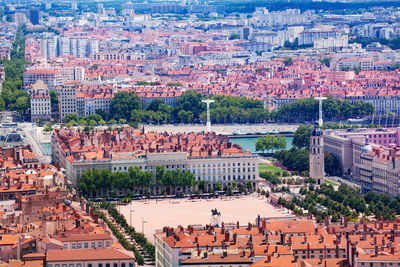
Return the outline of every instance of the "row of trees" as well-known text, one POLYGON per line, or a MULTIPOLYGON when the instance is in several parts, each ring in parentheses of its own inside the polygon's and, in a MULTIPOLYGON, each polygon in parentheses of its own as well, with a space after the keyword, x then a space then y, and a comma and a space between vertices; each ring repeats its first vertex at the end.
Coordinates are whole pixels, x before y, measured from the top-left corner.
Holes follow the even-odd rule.
MULTIPOLYGON (((330 96, 326 96, 329 98, 323 102, 323 110, 324 118, 328 120, 345 120, 349 118, 362 116, 369 115, 373 114, 374 110, 373 105, 369 103, 365 103, 357 102, 353 104, 346 100, 337 100, 330 96)), ((291 103, 285 105, 280 108, 279 109, 276 115, 276 120, 279 121, 293 122, 316 121, 318 114, 318 101, 312 98, 296 100, 291 103)))
MULTIPOLYGON (((111 101, 109 115, 102 110, 95 111, 102 117, 84 118, 80 118, 75 114, 65 118, 66 122, 72 125, 105 125, 107 120, 111 124, 116 121, 125 123, 128 122, 134 125, 141 123, 197 123, 206 121, 206 105, 202 103, 203 95, 197 91, 189 90, 182 94, 178 100, 175 107, 169 106, 162 100, 158 99, 154 100, 144 109, 142 110, 141 101, 137 94, 133 92, 118 92, 111 101)), ((307 99, 297 100, 282 107, 276 112, 270 112, 264 108, 263 101, 239 96, 216 95, 209 97, 215 101, 211 106, 211 117, 212 123, 260 123, 268 121, 294 122, 301 121, 315 121, 318 109, 318 102, 312 98, 307 99)), ((327 119, 341 120, 356 116, 368 115, 373 113, 373 108, 371 104, 363 103, 356 103, 352 105, 347 101, 336 100, 330 97, 324 103, 324 114, 327 119)))
POLYGON ((389 46, 391 49, 395 50, 400 49, 400 37, 398 37, 391 39, 376 39, 372 38, 356 37, 358 38, 351 39, 350 38, 349 43, 359 43, 363 46, 361 47, 365 47, 369 44, 376 42, 380 43, 380 44, 389 46))
MULTIPOLYGON (((93 214, 94 214, 99 218, 103 220, 116 238, 117 238, 119 243, 127 250, 135 252, 134 253, 136 262, 140 265, 144 265, 144 258, 140 253, 138 249, 125 238, 125 237, 114 224, 110 222, 103 212, 98 209, 92 202, 88 202, 88 204, 92 209, 93 214)), ((118 221, 114 218, 117 222, 123 220, 118 220, 118 221)))
POLYGON ((155 260, 155 246, 148 242, 148 239, 143 235, 145 234, 136 232, 135 228, 131 226, 127 223, 126 218, 121 214, 119 212, 113 204, 104 201, 100 203, 100 207, 103 209, 107 210, 109 214, 115 221, 117 223, 123 228, 125 233, 129 235, 132 239, 134 239, 139 246, 143 248, 149 258, 154 262, 155 260))
MULTIPOLYGON (((178 99, 175 107, 168 106, 161 100, 153 100, 147 108, 142 110, 140 98, 135 93, 129 92, 118 92, 112 100, 110 106, 110 113, 107 119, 125 119, 129 122, 164 123, 174 122, 187 123, 200 122, 205 120, 206 116, 206 105, 200 101, 204 99, 202 94, 196 91, 189 90, 182 94, 182 96, 178 99)), ((264 109, 262 101, 244 97, 217 95, 210 98, 216 100, 212 105, 211 114, 212 123, 254 123, 263 122, 271 118, 268 111, 264 109)))
POLYGON ((23 91, 23 86, 22 77, 24 70, 25 64, 28 62, 24 59, 25 53, 25 38, 24 34, 25 30, 25 27, 19 27, 16 34, 14 42, 13 42, 10 56, 10 60, 1 60, 0 64, 1 63, 4 67, 5 75, 5 79, 2 84, 2 90, 0 100, 0 110, 14 110, 23 113, 28 109, 30 104, 30 100, 28 94, 23 91))
POLYGON ((118 172, 112 173, 110 169, 96 169, 92 170, 90 169, 83 172, 81 178, 79 179, 78 186, 82 193, 87 197, 107 197, 111 196, 116 197, 120 194, 118 192, 129 191, 131 195, 137 193, 150 194, 150 188, 156 186, 175 192, 182 190, 184 194, 187 189, 195 185, 193 174, 187 171, 183 172, 180 170, 166 171, 163 167, 157 166, 156 169, 156 180, 153 179, 153 173, 148 171, 143 171, 138 167, 129 167, 127 172, 118 172))
POLYGON ((299 191, 304 197, 302 200, 295 197, 290 201, 286 201, 281 199, 279 203, 301 215, 303 210, 307 210, 317 218, 317 221, 321 222, 326 218, 330 218, 332 222, 337 222, 341 216, 345 216, 350 220, 356 220, 361 216, 369 216, 373 214, 377 220, 396 220, 396 214, 400 214, 400 196, 393 198, 386 194, 378 194, 371 191, 363 195, 359 190, 342 183, 336 192, 331 185, 323 184, 319 188, 315 188, 311 185, 309 189, 304 188, 299 191), (316 207, 317 203, 323 207, 322 209, 316 207))

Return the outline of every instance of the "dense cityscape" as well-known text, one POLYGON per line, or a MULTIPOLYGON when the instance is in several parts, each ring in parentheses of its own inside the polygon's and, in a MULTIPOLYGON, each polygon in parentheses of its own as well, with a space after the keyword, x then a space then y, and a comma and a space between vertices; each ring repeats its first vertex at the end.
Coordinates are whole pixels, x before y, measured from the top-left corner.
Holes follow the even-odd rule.
POLYGON ((213 0, 131 0, 94 1, 72 0, 1 0, 0 5, 0 267, 128 267, 145 266, 168 267, 190 266, 227 267, 334 267, 398 267, 400 261, 400 2, 380 0, 266 0, 213 0))

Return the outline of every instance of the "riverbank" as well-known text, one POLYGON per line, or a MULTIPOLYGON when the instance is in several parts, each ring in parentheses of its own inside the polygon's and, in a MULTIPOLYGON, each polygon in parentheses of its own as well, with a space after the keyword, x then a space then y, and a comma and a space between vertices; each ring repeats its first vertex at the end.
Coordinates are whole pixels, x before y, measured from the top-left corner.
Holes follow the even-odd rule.
MULTIPOLYGON (((221 124, 212 125, 211 130, 216 133, 219 134, 235 136, 245 136, 249 134, 256 134, 260 135, 268 133, 274 134, 283 133, 295 132, 298 127, 298 124, 273 124, 239 124, 219 125, 221 124)), ((191 124, 187 125, 183 124, 177 125, 143 125, 145 132, 169 132, 173 133, 186 132, 197 132, 206 131, 206 125, 200 124, 191 124)))

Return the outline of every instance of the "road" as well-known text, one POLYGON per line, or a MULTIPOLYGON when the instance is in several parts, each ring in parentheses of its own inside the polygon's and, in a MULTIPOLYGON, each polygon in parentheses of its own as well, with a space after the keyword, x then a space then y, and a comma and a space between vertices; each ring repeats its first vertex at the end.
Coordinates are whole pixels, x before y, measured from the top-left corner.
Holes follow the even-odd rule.
POLYGON ((37 140, 34 135, 34 128, 32 124, 28 123, 19 125, 22 126, 22 127, 25 134, 25 143, 30 145, 32 149, 32 150, 37 157, 40 163, 50 163, 51 161, 51 156, 47 155, 44 154, 37 140))
MULTIPOLYGON (((242 134, 269 133, 290 132, 294 132, 298 128, 298 124, 241 124, 223 125, 217 124, 219 125, 212 125, 210 129, 218 134, 232 135, 235 134, 242 134)), ((180 124, 178 125, 144 125, 145 131, 148 132, 170 132, 174 133, 183 132, 197 132, 206 131, 206 126, 201 124, 196 124, 190 125, 180 124)))

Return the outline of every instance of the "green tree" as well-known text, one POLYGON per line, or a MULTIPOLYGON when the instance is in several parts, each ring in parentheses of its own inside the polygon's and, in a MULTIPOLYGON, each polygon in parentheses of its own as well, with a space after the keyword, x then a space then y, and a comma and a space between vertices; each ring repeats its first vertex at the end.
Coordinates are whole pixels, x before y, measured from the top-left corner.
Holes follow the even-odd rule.
POLYGON ((49 125, 48 123, 44 129, 44 132, 49 132, 53 131, 52 123, 51 125, 49 122, 49 125))
POLYGON ((107 120, 108 116, 108 114, 102 109, 96 109, 95 112, 95 114, 99 114, 97 115, 101 116, 102 119, 107 120))
POLYGON ((88 125, 87 124, 87 121, 85 119, 81 118, 78 120, 78 124, 84 126, 88 125))
POLYGON ((285 149, 286 147, 286 139, 283 137, 273 135, 267 134, 269 135, 262 136, 257 139, 256 144, 256 149, 257 151, 261 151, 277 149, 285 149))
POLYGON ((113 118, 117 120, 122 119, 129 120, 131 116, 131 111, 136 109, 140 110, 141 106, 141 102, 139 98, 136 93, 122 91, 124 92, 117 92, 114 97, 111 101, 110 106, 110 113, 113 118))
POLYGON ((191 123, 193 119, 193 112, 189 111, 181 110, 180 112, 179 110, 178 117, 181 122, 187 123, 191 123))
POLYGON ((309 149, 311 132, 313 127, 310 125, 305 125, 301 124, 297 129, 294 134, 293 140, 292 142, 293 146, 294 146, 300 149, 304 148, 309 149))
POLYGON ((330 175, 333 176, 341 175, 342 171, 341 170, 341 166, 338 160, 333 154, 329 152, 325 152, 324 163, 325 168, 325 172, 330 175))
POLYGON ((52 107, 57 107, 59 102, 58 96, 56 91, 55 90, 51 90, 49 94, 50 94, 50 98, 52 109, 54 108, 52 107))
POLYGON ((202 96, 199 92, 192 90, 187 90, 189 91, 185 91, 177 101, 174 111, 175 116, 179 119, 179 115, 178 115, 181 110, 186 111, 186 115, 182 117, 186 119, 187 122, 187 116, 188 118, 187 112, 191 112, 193 114, 192 119, 196 120, 197 121, 198 120, 201 113, 205 111, 205 106, 206 105, 201 102, 202 98, 202 96))
POLYGON ((69 114, 64 117, 64 121, 67 123, 68 123, 72 120, 76 121, 74 122, 79 121, 79 115, 75 113, 71 113, 69 114))
POLYGON ((240 34, 233 33, 229 36, 229 40, 233 40, 240 39, 240 34))
POLYGON ((293 65, 293 58, 289 57, 285 57, 283 62, 285 66, 289 66, 293 65))
POLYGON ((330 57, 323 57, 325 58, 318 59, 318 61, 325 65, 325 66, 330 67, 330 65, 332 58, 330 57))

